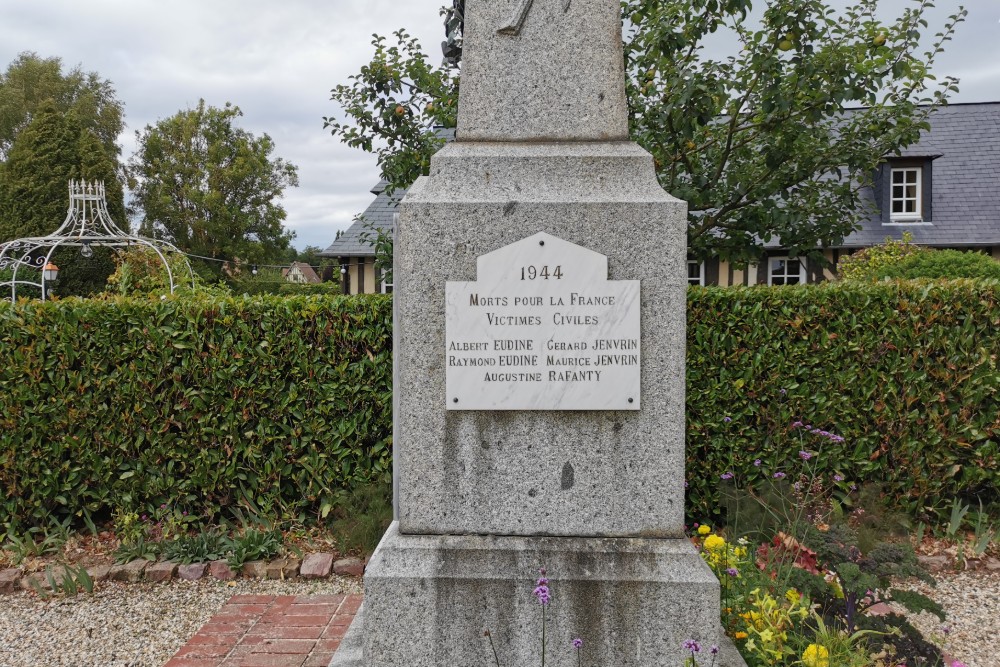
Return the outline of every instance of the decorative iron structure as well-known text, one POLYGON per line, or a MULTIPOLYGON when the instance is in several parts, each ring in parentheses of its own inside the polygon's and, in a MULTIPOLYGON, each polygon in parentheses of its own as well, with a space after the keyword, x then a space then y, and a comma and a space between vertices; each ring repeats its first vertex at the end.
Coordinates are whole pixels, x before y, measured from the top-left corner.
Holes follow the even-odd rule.
POLYGON ((46 300, 47 286, 52 280, 54 266, 51 261, 54 252, 61 247, 80 247, 83 257, 91 257, 94 247, 110 247, 117 248, 140 246, 149 248, 157 254, 166 270, 172 294, 179 284, 179 277, 175 277, 165 253, 174 253, 183 258, 192 287, 194 287, 194 273, 186 257, 172 244, 165 241, 137 236, 124 231, 114 222, 107 208, 104 182, 69 181, 70 203, 65 220, 55 232, 43 237, 27 237, 0 244, 0 271, 10 269, 12 274, 9 280, 0 278, 0 289, 9 288, 11 301, 15 303, 19 285, 40 288, 42 301, 46 300), (28 276, 18 276, 23 271, 30 272, 28 276))

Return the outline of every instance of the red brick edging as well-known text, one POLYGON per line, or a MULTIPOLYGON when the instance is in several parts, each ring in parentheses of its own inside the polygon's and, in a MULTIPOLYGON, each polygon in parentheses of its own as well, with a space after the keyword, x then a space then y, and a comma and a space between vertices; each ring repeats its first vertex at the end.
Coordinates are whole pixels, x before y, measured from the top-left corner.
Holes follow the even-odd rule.
POLYGON ((264 595, 238 595, 230 599, 208 623, 166 663, 165 667, 327 667, 363 600, 361 595, 268 596, 264 595))

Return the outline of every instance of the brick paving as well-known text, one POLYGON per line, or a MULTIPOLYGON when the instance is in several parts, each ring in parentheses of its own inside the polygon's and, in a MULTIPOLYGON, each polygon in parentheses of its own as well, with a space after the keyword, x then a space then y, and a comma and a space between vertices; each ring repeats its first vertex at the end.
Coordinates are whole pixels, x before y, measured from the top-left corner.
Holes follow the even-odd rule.
POLYGON ((362 602, 362 595, 267 596, 263 595, 239 595, 230 599, 164 667, 327 667, 362 602))

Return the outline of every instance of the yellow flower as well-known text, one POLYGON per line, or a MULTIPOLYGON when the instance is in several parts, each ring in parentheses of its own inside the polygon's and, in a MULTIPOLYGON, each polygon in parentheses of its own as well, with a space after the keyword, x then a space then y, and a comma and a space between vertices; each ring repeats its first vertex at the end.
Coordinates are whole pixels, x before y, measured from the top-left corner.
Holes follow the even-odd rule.
POLYGON ((704 547, 708 550, 712 551, 723 548, 726 543, 725 539, 716 535, 709 535, 704 542, 704 547))
POLYGON ((824 646, 815 644, 810 644, 803 653, 802 658, 803 664, 807 667, 830 667, 829 652, 824 646))
POLYGON ((793 589, 789 589, 785 594, 786 599, 793 605, 798 605, 801 600, 801 594, 797 590, 793 589))
POLYGON ((709 526, 705 525, 701 525, 698 529, 698 534, 703 536, 707 535, 711 532, 711 528, 709 526))
POLYGON ((735 639, 739 640, 746 639, 749 635, 745 632, 739 631, 734 634, 735 639))

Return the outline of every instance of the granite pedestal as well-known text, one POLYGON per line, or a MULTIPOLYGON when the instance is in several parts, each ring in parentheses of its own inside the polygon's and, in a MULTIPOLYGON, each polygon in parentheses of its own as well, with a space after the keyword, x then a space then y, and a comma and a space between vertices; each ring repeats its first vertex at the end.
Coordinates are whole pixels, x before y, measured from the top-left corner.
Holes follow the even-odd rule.
POLYGON ((546 613, 547 662, 554 666, 578 664, 570 640, 584 640, 585 664, 604 667, 667 667, 684 664, 683 641, 697 638, 705 647, 721 642, 718 582, 683 534, 684 483, 686 267, 686 206, 660 189, 650 154, 628 141, 618 0, 467 0, 465 42, 457 140, 432 157, 430 174, 414 183, 401 205, 394 248, 394 447, 395 521, 371 559, 365 575, 365 606, 332 664, 341 667, 522 666, 539 663, 543 608, 531 594, 538 568, 546 567, 553 597, 546 613), (450 410, 446 386, 446 285, 477 280, 477 259, 542 232, 607 257, 609 281, 640 281, 641 409, 450 410))

